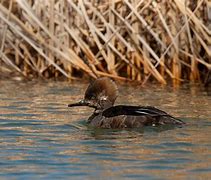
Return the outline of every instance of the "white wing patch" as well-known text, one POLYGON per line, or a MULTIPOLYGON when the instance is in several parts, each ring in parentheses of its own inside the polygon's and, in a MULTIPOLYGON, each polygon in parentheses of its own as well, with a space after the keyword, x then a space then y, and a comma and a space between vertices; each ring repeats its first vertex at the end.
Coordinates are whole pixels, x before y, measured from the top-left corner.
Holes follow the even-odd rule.
POLYGON ((134 111, 137 113, 148 115, 149 113, 148 112, 144 112, 143 110, 138 111, 140 110, 134 111))

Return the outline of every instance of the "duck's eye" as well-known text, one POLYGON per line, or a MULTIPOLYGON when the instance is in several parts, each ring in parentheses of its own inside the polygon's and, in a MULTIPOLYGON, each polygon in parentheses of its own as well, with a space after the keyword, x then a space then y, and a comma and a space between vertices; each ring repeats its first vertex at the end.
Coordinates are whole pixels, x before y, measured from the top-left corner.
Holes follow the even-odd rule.
POLYGON ((95 100, 96 98, 96 96, 91 96, 91 100, 95 100))

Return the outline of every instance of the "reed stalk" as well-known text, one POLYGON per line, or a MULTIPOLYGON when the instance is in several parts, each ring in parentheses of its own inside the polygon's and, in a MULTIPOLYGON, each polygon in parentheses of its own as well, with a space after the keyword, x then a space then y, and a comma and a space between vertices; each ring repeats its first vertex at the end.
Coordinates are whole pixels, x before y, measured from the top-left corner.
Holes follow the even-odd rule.
POLYGON ((7 72, 17 72, 26 77, 33 77, 54 78, 63 77, 70 79, 89 76, 95 78, 102 76, 108 76, 116 79, 140 81, 143 84, 155 80, 162 84, 172 83, 173 85, 178 86, 183 82, 191 81, 194 82, 204 82, 211 69, 211 3, 207 0, 184 1, 178 0, 165 0, 161 1, 143 0, 118 0, 100 1, 94 0, 90 1, 86 0, 49 0, 45 1, 39 0, 35 1, 29 0, 0 0, 0 75, 7 72), (11 71, 3 71, 6 69, 11 69, 11 71))

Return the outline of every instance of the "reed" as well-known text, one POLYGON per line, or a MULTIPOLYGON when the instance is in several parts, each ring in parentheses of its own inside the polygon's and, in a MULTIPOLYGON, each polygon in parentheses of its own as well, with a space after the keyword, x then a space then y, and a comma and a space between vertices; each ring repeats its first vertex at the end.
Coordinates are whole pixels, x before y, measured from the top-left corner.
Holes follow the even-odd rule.
POLYGON ((85 77, 89 76, 95 78, 101 76, 107 76, 118 79, 124 79, 140 81, 143 84, 152 80, 156 80, 163 85, 171 82, 175 85, 179 85, 183 82, 189 81, 194 82, 204 81, 211 67, 211 2, 207 0, 189 0, 185 1, 177 0, 166 0, 160 1, 144 0, 112 0, 106 1, 90 0, 50 0, 46 1, 40 0, 0 0, 0 56, 1 74, 5 68, 18 72, 26 77, 35 77, 39 76, 44 78, 61 77, 72 79, 79 76, 85 77))

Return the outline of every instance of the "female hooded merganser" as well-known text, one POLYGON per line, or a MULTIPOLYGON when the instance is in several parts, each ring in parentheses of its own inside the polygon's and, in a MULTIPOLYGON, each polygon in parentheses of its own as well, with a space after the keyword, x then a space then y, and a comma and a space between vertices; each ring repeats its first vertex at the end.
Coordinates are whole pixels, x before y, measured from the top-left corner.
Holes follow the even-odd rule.
POLYGON ((91 84, 87 88, 84 99, 78 102, 79 103, 69 104, 68 107, 79 106, 86 106, 91 107, 95 109, 94 113, 89 117, 88 122, 91 126, 103 128, 139 128, 145 126, 152 126, 169 124, 174 125, 181 125, 186 124, 180 120, 173 117, 165 112, 154 107, 148 106, 135 106, 121 105, 113 106, 118 94, 118 90, 116 84, 109 78, 104 77, 96 80, 91 84))

